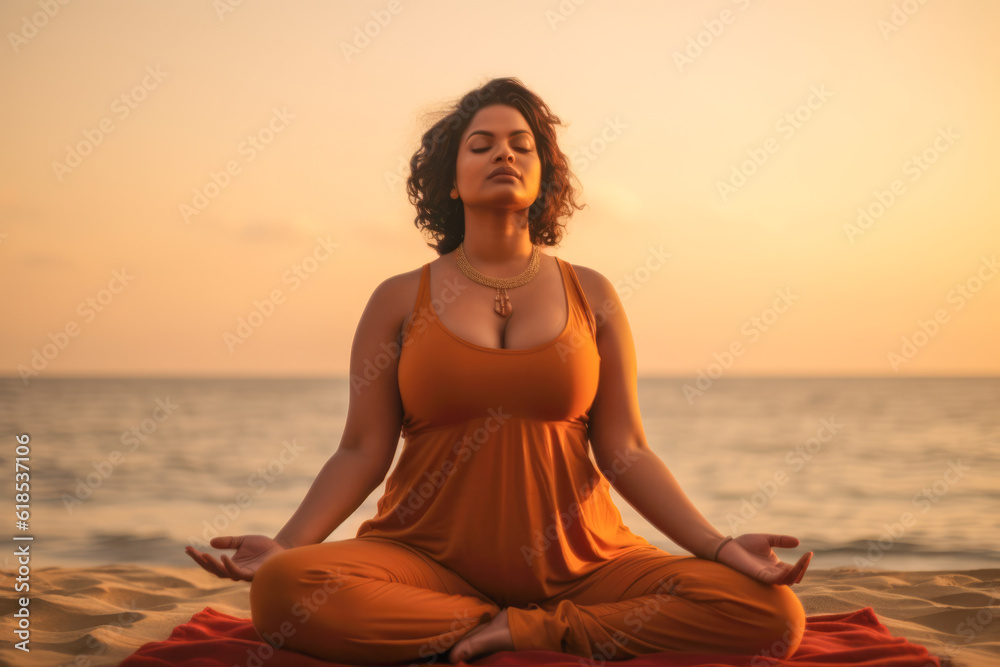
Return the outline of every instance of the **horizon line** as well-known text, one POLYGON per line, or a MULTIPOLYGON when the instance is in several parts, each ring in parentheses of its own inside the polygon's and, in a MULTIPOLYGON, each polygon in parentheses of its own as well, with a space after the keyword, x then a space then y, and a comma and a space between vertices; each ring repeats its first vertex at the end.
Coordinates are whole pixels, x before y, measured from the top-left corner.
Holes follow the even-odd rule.
MULTIPOLYGON (((310 375, 298 374, 180 374, 166 375, 153 373, 147 374, 106 374, 83 373, 79 374, 54 374, 31 378, 28 383, 46 379, 55 380, 90 379, 315 379, 349 379, 350 374, 314 374, 310 375)), ((792 375, 782 374, 730 375, 724 374, 712 379, 713 382, 725 379, 750 379, 754 380, 777 379, 1000 379, 1000 374, 962 375, 945 374, 935 375, 883 375, 861 374, 832 375, 828 374, 810 374, 792 375)), ((643 379, 697 380, 697 374, 638 374, 637 379, 643 379)), ((19 375, 0 375, 0 381, 7 380, 23 381, 19 375)))

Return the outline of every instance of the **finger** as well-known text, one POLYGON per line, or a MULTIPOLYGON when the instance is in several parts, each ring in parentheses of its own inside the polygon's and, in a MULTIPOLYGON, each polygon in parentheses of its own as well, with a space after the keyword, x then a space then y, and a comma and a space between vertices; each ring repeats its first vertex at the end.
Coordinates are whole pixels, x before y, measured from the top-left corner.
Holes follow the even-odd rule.
POLYGON ((799 583, 802 579, 811 561, 812 556, 814 552, 808 552, 805 556, 805 561, 799 574, 794 583, 799 583))
POLYGON ((212 569, 206 564, 204 555, 199 552, 193 552, 189 551, 188 554, 200 567, 212 573, 212 569))
POLYGON ((185 551, 195 562, 201 566, 201 561, 195 550, 190 547, 186 547, 185 551))
POLYGON ((774 585, 789 585, 794 579, 795 574, 794 569, 786 564, 782 564, 783 567, 779 570, 779 574, 775 578, 774 585))
MULTIPOLYGON (((186 550, 203 568, 221 578, 233 578, 232 574, 224 562, 221 564, 208 554, 200 552, 189 546, 186 550)), ((225 536, 220 539, 226 541, 227 540, 231 541, 235 538, 225 536)), ((211 538, 210 543, 214 542, 221 538, 211 538)), ((229 557, 223 554, 224 559, 229 557)), ((237 579, 242 578, 237 575, 237 579)))
POLYGON ((226 578, 227 575, 222 567, 211 555, 203 553, 199 553, 199 561, 203 568, 221 578, 226 578))
POLYGON ((774 585, 786 585, 790 580, 791 568, 786 564, 782 563, 780 567, 769 568, 767 571, 767 576, 763 580, 774 585))
POLYGON ((789 567, 782 581, 782 584, 790 586, 796 581, 801 569, 802 561, 801 559, 793 565, 789 567))
POLYGON ((767 538, 771 546, 776 546, 780 548, 791 548, 799 545, 800 541, 793 536, 787 535, 781 535, 769 534, 767 538))
POLYGON ((211 539, 209 543, 212 548, 231 548, 237 546, 234 542, 234 536, 218 536, 211 539))
POLYGON ((233 567, 238 574, 239 580, 244 581, 252 581, 252 572, 248 569, 244 567, 238 566, 233 562, 233 567))
POLYGON ((802 556, 790 570, 785 584, 790 586, 798 582, 804 572, 809 560, 808 554, 802 556))
POLYGON ((187 547, 185 550, 191 558, 201 566, 206 569, 210 570, 206 565, 206 554, 203 553, 192 547, 187 547))
POLYGON ((227 554, 223 554, 220 556, 220 560, 225 571, 227 577, 234 580, 238 579, 237 575, 234 571, 234 565, 229 558, 227 554))
POLYGON ((234 580, 244 580, 245 577, 238 566, 231 560, 227 554, 224 554, 220 557, 223 563, 230 575, 234 580))

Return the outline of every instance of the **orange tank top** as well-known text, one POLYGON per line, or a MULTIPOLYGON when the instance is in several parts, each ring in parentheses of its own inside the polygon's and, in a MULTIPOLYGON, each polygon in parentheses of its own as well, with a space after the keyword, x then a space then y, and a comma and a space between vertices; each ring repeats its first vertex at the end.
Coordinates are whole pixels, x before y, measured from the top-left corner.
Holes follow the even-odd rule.
POLYGON ((609 494, 610 485, 591 460, 588 449, 588 413, 597 393, 600 363, 594 317, 572 266, 557 257, 569 312, 565 328, 555 339, 528 349, 491 349, 459 338, 438 320, 429 286, 430 264, 424 264, 416 303, 403 341, 398 367, 398 383, 404 411, 402 452, 386 483, 375 517, 362 523, 356 536, 383 537, 403 542, 447 566, 502 605, 519 605, 550 597, 611 558, 637 547, 649 548, 651 543, 627 529, 609 494))

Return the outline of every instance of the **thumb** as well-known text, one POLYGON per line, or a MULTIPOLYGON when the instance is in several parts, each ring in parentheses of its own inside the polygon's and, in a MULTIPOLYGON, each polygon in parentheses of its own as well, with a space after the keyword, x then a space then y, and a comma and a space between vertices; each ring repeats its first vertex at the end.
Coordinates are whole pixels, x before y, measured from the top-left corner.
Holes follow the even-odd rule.
POLYGON ((218 536, 211 539, 209 543, 213 548, 225 548, 233 546, 234 538, 233 536, 218 536))
POLYGON ((787 535, 768 535, 768 541, 773 546, 788 548, 799 546, 800 541, 793 536, 787 535))

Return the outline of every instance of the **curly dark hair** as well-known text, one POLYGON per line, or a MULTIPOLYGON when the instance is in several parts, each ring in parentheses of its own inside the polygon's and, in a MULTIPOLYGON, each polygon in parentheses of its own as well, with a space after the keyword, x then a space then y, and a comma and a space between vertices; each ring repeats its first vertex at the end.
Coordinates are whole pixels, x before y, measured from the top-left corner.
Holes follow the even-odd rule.
POLYGON ((564 225, 558 218, 572 216, 574 209, 584 208, 575 201, 576 191, 569 182, 573 177, 567 157, 558 147, 555 128, 563 123, 538 96, 529 90, 516 78, 494 78, 463 96, 440 113, 446 114, 423 134, 420 147, 410 160, 410 175, 407 180, 407 191, 411 202, 418 210, 413 224, 426 231, 437 241, 426 243, 441 255, 456 249, 464 238, 464 203, 449 196, 456 173, 456 164, 460 138, 477 110, 493 104, 504 104, 515 108, 522 114, 534 134, 541 165, 541 183, 538 196, 528 210, 531 243, 552 246, 559 244, 564 225))

